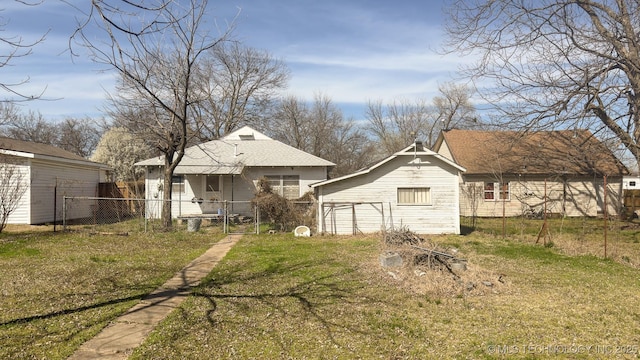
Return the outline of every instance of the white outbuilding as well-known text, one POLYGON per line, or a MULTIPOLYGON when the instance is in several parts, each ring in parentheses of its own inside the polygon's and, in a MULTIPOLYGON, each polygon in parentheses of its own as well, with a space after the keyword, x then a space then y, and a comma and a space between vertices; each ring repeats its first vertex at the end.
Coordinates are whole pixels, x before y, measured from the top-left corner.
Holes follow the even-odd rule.
MULTIPOLYGON (((7 224, 39 224, 57 222, 62 222, 63 198, 72 196, 93 197, 98 195, 99 183, 107 181, 108 173, 110 169, 107 165, 90 161, 75 154, 59 148, 44 144, 17 140, 5 137, 0 137, 0 201, 6 204, 10 202, 16 203, 7 220, 7 224), (10 197, 18 195, 18 201, 12 201, 10 197)), ((89 216, 92 210, 88 203, 68 210, 67 219, 71 219, 89 216)))
POLYGON ((345 234, 372 233, 388 229, 405 227, 414 232, 424 234, 460 233, 459 188, 459 175, 466 170, 452 161, 434 152, 424 148, 419 141, 375 164, 352 174, 312 184, 318 203, 318 233, 345 234))

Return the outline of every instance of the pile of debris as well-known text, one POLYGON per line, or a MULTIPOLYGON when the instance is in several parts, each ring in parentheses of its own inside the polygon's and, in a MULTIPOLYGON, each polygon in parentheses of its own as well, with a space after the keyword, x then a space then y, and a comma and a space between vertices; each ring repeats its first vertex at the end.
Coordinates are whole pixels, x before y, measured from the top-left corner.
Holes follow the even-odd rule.
POLYGON ((398 284, 420 293, 426 293, 436 296, 458 296, 462 294, 484 295, 489 292, 496 293, 505 290, 507 285, 503 275, 491 273, 474 264, 468 265, 467 260, 460 257, 457 249, 440 245, 430 240, 425 239, 405 228, 386 231, 383 236, 384 250, 379 257, 380 264, 385 270, 387 275, 391 276, 398 284))
POLYGON ((424 267, 431 270, 447 270, 452 273, 455 271, 466 269, 466 260, 456 257, 457 250, 453 249, 444 249, 433 243, 422 238, 405 227, 400 229, 387 231, 384 235, 384 241, 388 249, 391 248, 403 258, 410 262, 410 265, 415 266, 424 267))
POLYGON ((421 238, 416 234, 411 231, 406 227, 404 228, 388 230, 383 234, 385 244, 388 246, 414 245, 418 245, 423 244, 425 240, 421 238))

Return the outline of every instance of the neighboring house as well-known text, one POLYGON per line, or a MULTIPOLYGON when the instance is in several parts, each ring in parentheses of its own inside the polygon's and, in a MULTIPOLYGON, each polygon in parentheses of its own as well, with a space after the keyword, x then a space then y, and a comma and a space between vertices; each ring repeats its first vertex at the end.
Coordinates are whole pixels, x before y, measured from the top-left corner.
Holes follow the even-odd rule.
MULTIPOLYGON (((70 152, 48 145, 37 143, 16 140, 0 136, 0 168, 3 172, 4 181, 9 182, 5 177, 10 176, 22 182, 24 191, 16 209, 9 215, 8 224, 38 224, 62 221, 63 196, 98 196, 98 183, 106 181, 110 168, 104 164, 92 162, 70 152)), ((68 209, 67 219, 74 219, 88 216, 92 211, 89 204, 68 209)), ((6 182, 0 186, 7 186, 6 182)))
POLYGON ((388 229, 405 227, 414 232, 423 234, 460 233, 458 176, 465 169, 435 152, 423 148, 419 141, 412 145, 369 167, 352 174, 321 182, 312 185, 318 202, 318 233, 344 234, 371 233, 388 229))
POLYGON ((461 215, 466 216, 497 217, 506 216, 540 216, 546 207, 547 213, 559 214, 565 216, 596 216, 603 213, 605 196, 607 197, 607 214, 616 214, 621 207, 622 177, 629 172, 609 149, 588 130, 547 131, 527 133, 503 131, 450 130, 441 133, 434 147, 435 151, 468 169, 460 178, 461 194, 461 215), (606 195, 604 190, 605 174, 607 185, 606 195))
MULTIPOLYGON (((309 185, 326 179, 330 170, 335 164, 275 140, 249 127, 244 127, 222 138, 187 148, 183 158, 174 171, 172 190, 172 217, 216 213, 227 203, 229 211, 240 214, 251 215, 249 201, 255 196, 257 181, 264 177, 268 179, 273 189, 288 199, 296 199, 310 191, 309 185)), ((155 157, 134 164, 146 167, 146 199, 163 199, 162 185, 164 157, 155 157)), ((160 206, 162 202, 158 201, 155 208, 149 208, 154 202, 148 202, 147 217, 160 217, 161 211, 160 206)))

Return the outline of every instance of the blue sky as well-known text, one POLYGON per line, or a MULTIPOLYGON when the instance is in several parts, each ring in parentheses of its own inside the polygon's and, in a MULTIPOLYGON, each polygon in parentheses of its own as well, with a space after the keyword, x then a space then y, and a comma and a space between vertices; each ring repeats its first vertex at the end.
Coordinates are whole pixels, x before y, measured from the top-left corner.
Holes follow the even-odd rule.
MULTIPOLYGON (((464 60, 454 56, 442 56, 436 53, 442 39, 443 5, 445 0, 427 1, 423 0, 375 1, 353 0, 236 0, 222 1, 210 0, 211 14, 221 27, 237 15, 233 37, 252 47, 266 50, 286 63, 292 74, 285 94, 311 100, 316 92, 327 95, 341 108, 346 116, 358 120, 364 118, 365 103, 370 100, 389 102, 395 99, 432 98, 436 93, 438 83, 454 80, 457 67, 464 60)), ((6 24, 4 35, 21 36, 25 42, 33 41, 49 30, 44 42, 36 46, 29 57, 16 59, 10 67, 0 68, 0 75, 5 83, 29 79, 28 83, 18 88, 22 93, 36 94, 44 90, 44 97, 52 100, 23 103, 23 108, 41 112, 48 119, 61 119, 66 116, 81 117, 101 117, 106 92, 113 90, 114 72, 101 72, 99 66, 82 57, 72 58, 67 50, 68 41, 77 21, 82 16, 77 10, 58 0, 46 0, 38 6, 30 7, 4 0, 0 14, 6 24)), ((86 0, 73 0, 83 9, 87 9, 86 0)))

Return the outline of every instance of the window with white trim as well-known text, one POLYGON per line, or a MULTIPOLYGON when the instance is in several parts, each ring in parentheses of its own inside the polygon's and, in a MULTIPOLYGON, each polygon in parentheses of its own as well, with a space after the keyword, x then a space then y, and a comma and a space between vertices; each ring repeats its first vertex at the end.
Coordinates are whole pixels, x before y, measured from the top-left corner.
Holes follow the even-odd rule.
POLYGON ((430 205, 431 203, 430 188, 426 187, 422 187, 420 188, 397 188, 397 200, 398 204, 405 205, 413 204, 418 205, 430 205))
POLYGON ((484 182, 484 200, 487 201, 506 200, 510 200, 510 182, 503 183, 495 182, 484 182))
POLYGON ((298 199, 300 196, 300 182, 299 175, 269 175, 264 177, 266 177, 273 192, 282 196, 288 199, 298 199))

